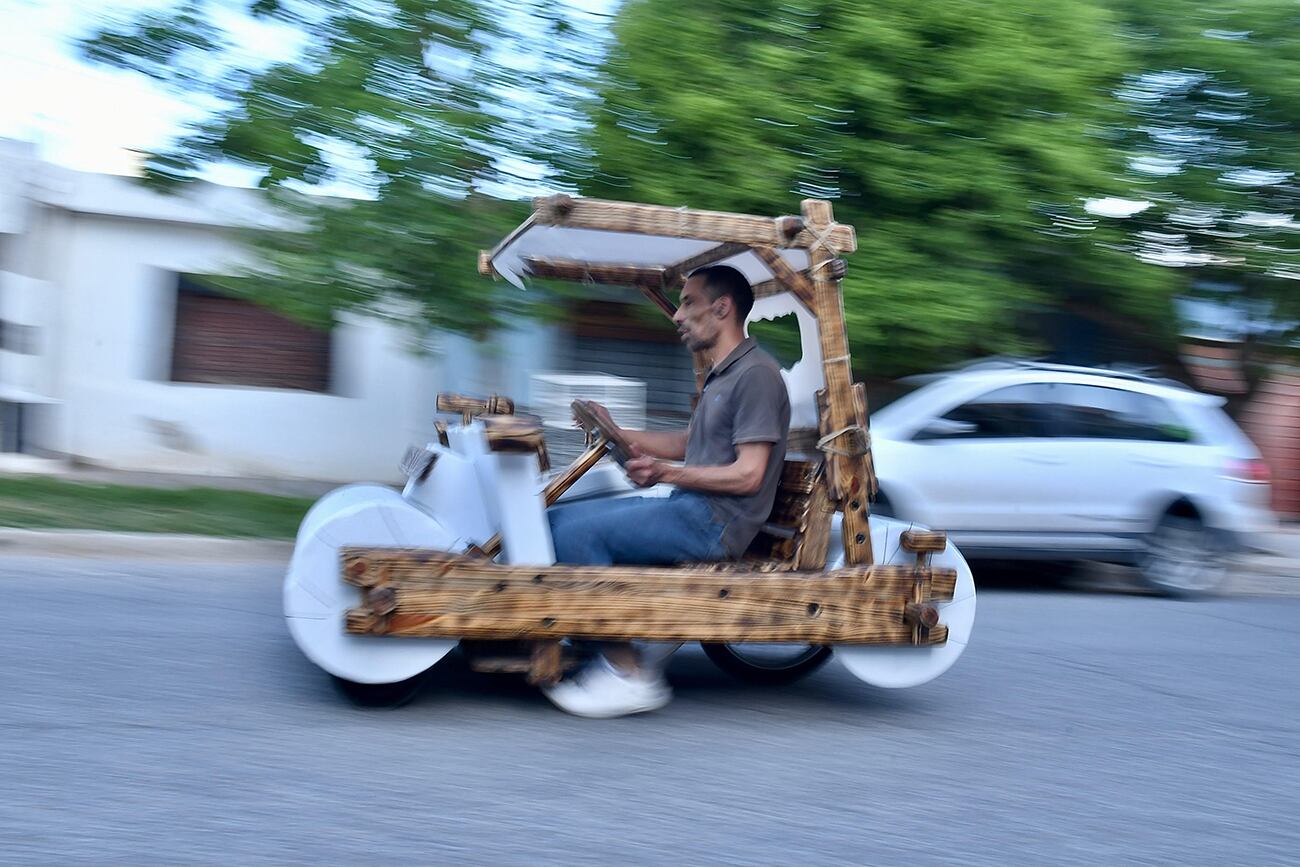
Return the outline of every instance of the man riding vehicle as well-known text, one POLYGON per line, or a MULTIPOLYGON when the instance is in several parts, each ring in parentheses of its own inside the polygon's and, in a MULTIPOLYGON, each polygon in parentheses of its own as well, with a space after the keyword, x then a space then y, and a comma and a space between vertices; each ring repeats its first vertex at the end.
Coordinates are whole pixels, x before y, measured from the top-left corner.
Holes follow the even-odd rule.
MULTIPOLYGON (((592 565, 638 564, 655 565, 740 558, 772 510, 783 467, 791 406, 778 362, 743 332, 754 298, 749 282, 736 268, 715 265, 695 272, 685 282, 674 321, 683 342, 692 352, 703 353, 712 364, 686 432, 629 431, 618 428, 605 408, 595 403, 587 405, 603 425, 622 434, 632 450, 625 467, 629 479, 641 488, 667 483, 675 488, 670 497, 638 496, 556 506, 548 512, 557 562, 592 565)), ((672 694, 662 674, 663 663, 677 645, 637 651, 631 644, 605 644, 592 664, 546 691, 558 707, 580 716, 609 717, 654 710, 667 704, 672 694)))

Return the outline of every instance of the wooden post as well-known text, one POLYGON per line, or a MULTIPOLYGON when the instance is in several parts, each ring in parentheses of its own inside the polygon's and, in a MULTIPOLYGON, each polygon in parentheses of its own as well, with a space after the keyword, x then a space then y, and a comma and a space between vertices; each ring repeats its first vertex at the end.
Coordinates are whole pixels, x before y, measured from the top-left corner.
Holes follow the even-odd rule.
MULTIPOLYGON (((874 562, 869 529, 869 493, 872 487, 871 475, 865 455, 852 453, 858 437, 853 431, 861 427, 854 399, 851 364, 844 317, 840 282, 831 264, 839 252, 818 241, 809 249, 810 267, 814 291, 814 313, 818 320, 826 390, 827 412, 821 436, 830 438, 827 460, 834 470, 827 478, 833 484, 832 495, 840 504, 843 514, 843 543, 847 564, 869 564, 874 562)), ((800 204, 807 231, 820 238, 832 239, 835 227, 831 205, 828 201, 809 199, 800 204)))
POLYGON ((531 684, 537 686, 551 686, 559 681, 563 673, 562 647, 558 640, 543 640, 535 642, 532 646, 530 666, 527 680, 531 684))

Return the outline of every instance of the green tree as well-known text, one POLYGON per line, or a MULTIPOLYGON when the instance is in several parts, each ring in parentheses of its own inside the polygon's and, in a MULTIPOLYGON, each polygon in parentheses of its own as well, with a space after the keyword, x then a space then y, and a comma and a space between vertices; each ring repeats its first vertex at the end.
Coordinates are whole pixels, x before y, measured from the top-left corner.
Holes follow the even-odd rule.
POLYGON ((1162 270, 1145 267, 1123 252, 1124 230, 1079 215, 1081 200, 1104 188, 1122 165, 1099 132, 1115 112, 1107 95, 1130 63, 1113 15, 1103 5, 1072 0, 900 0, 862 5, 816 0, 770 2, 631 0, 618 14, 615 45, 606 61, 593 137, 599 171, 581 185, 590 193, 672 205, 687 204, 760 213, 789 212, 801 196, 833 197, 838 220, 856 225, 860 243, 844 285, 850 334, 859 360, 877 375, 911 372, 976 354, 1023 350, 1033 345, 1026 320, 1036 311, 1064 304, 1119 312, 1152 332, 1165 331, 1172 282, 1162 270))
POLYGON ((1141 210, 1124 219, 1128 249, 1140 259, 1178 269, 1183 292, 1209 296, 1224 305, 1236 305, 1272 320, 1272 333, 1248 335, 1248 350, 1262 337, 1272 353, 1300 338, 1300 115, 1300 34, 1295 4, 1284 0, 1247 0, 1216 7, 1191 6, 1169 0, 1118 4, 1130 42, 1138 48, 1137 64, 1115 92, 1125 113, 1108 132, 1126 167, 1108 188, 1141 210))
POLYGON ((166 12, 146 12, 107 25, 80 44, 89 61, 135 70, 193 97, 209 99, 216 111, 147 163, 148 180, 169 186, 194 180, 214 163, 233 163, 260 171, 260 184, 298 229, 290 232, 258 232, 250 238, 261 256, 256 275, 224 281, 226 286, 305 320, 327 323, 335 310, 396 298, 415 302, 430 325, 475 333, 496 323, 503 310, 521 307, 529 297, 497 291, 475 272, 476 252, 499 238, 527 212, 518 199, 529 187, 583 163, 576 136, 583 122, 578 106, 590 67, 573 45, 597 39, 601 20, 553 1, 485 3, 478 0, 356 0, 328 4, 289 0, 255 0, 236 5, 253 18, 275 23, 300 48, 272 61, 241 55, 235 35, 216 27, 218 0, 189 0, 166 12), (347 193, 343 197, 312 195, 324 186, 347 193))

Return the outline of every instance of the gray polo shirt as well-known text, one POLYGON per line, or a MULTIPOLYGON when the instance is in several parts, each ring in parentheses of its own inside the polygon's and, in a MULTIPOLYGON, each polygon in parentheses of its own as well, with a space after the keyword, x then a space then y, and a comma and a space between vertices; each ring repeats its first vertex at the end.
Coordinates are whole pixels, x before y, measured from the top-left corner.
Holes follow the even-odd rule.
POLYGON ((747 443, 765 442, 773 444, 760 490, 751 496, 708 495, 716 520, 726 525, 722 540, 729 557, 740 557, 770 514, 781 477, 790 420, 789 398, 779 364, 751 338, 746 338, 708 374, 697 406, 689 424, 685 458, 686 465, 725 465, 736 461, 736 446, 747 443))

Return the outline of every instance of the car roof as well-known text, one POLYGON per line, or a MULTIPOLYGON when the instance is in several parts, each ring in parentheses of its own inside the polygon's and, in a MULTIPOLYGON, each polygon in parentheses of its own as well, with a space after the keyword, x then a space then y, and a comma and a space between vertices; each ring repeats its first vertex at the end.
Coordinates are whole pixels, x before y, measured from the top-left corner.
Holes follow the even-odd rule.
POLYGON ((1187 404, 1218 406, 1225 402, 1222 397, 1201 393, 1174 381, 1155 378, 1134 372, 1035 362, 1000 364, 978 363, 959 370, 909 378, 912 383, 924 383, 923 387, 897 400, 873 414, 872 425, 906 424, 915 414, 928 411, 935 402, 967 400, 997 388, 1034 383, 1063 383, 1115 388, 1187 404))

